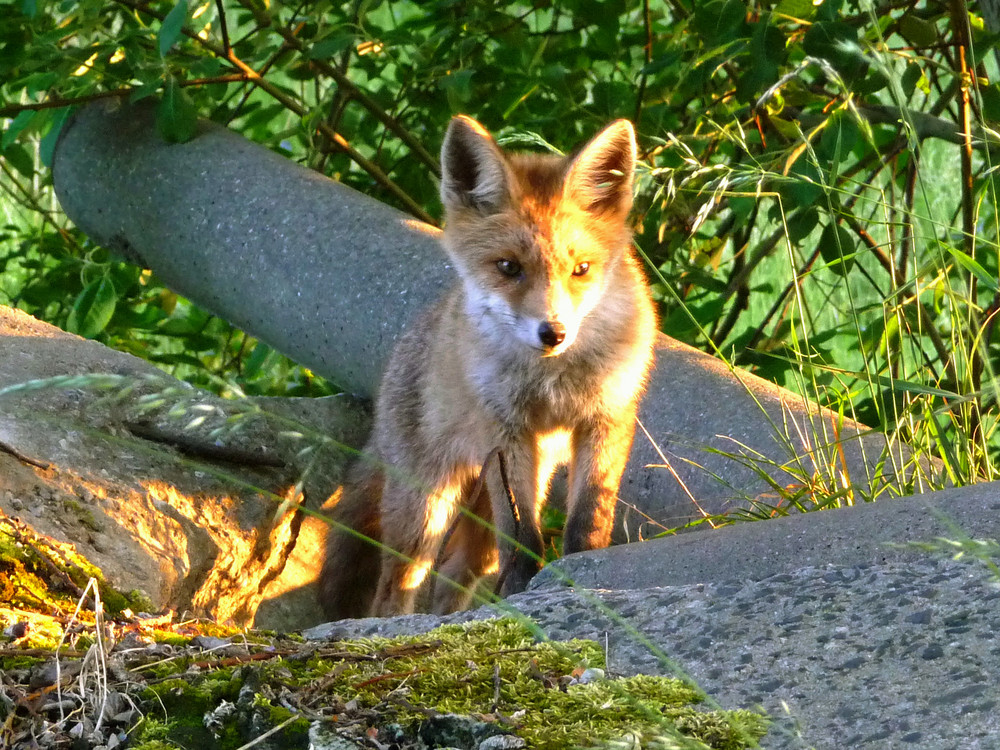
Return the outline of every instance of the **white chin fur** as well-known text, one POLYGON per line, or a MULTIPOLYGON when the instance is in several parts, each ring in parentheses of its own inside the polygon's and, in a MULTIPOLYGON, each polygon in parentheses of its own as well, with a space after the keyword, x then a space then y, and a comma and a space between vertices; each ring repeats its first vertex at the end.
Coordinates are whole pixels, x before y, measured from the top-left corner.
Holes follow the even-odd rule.
POLYGON ((466 308, 470 318, 485 337, 497 346, 508 346, 515 341, 525 349, 543 357, 555 357, 563 353, 572 345, 576 335, 576 330, 567 330, 565 340, 557 346, 551 348, 543 346, 538 337, 538 331, 542 320, 520 316, 511 309, 504 298, 494 295, 483 295, 480 290, 466 288, 466 308))

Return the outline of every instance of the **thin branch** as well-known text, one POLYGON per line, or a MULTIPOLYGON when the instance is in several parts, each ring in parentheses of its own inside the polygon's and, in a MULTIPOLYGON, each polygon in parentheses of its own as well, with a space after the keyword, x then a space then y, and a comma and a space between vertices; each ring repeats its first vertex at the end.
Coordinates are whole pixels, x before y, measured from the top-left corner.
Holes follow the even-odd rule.
MULTIPOLYGON (((341 70, 323 60, 309 59, 310 66, 333 79, 345 97, 358 102, 389 130, 399 138, 435 176, 440 176, 440 169, 437 161, 410 132, 389 114, 367 94, 356 86, 341 70)), ((274 26, 273 30, 282 37, 289 47, 301 53, 307 53, 307 46, 288 29, 274 26)), ((262 7, 245 0, 239 0, 241 5, 252 13, 259 23, 270 23, 270 19, 262 7)))
MULTIPOLYGON (((116 89, 94 93, 77 97, 53 97, 41 102, 28 102, 0 107, 0 118, 13 117, 23 111, 35 111, 74 106, 78 106, 105 99, 129 97, 135 91, 135 87, 123 87, 116 89)), ((239 73, 222 75, 204 78, 177 81, 181 87, 197 87, 220 83, 232 83, 250 80, 246 75, 239 73)))
POLYGON ((649 0, 643 0, 643 18, 646 35, 646 40, 644 46, 644 51, 646 64, 641 75, 635 101, 635 105, 633 117, 633 122, 638 125, 647 84, 648 74, 646 70, 652 59, 653 36, 652 32, 650 7, 649 0))
MULTIPOLYGON (((339 146, 344 153, 378 183, 403 204, 410 213, 425 223, 436 225, 435 221, 416 201, 397 185, 375 164, 362 155, 340 134, 332 130, 324 123, 320 123, 315 127, 324 135, 339 146)), ((227 60, 245 74, 248 79, 293 113, 304 119, 308 114, 308 109, 263 77, 253 68, 238 57, 232 49, 228 53, 219 45, 211 42, 185 29, 183 33, 221 59, 227 60)), ((152 10, 144 3, 137 0, 114 0, 119 3, 162 20, 165 15, 152 10)))

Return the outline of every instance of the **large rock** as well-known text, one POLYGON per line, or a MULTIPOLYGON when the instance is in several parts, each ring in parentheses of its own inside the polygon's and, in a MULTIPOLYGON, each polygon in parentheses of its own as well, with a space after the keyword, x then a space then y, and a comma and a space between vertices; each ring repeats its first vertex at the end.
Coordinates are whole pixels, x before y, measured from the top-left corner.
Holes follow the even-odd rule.
POLYGON ((143 361, 61 331, 10 307, 0 309, 0 399, 0 511, 23 519, 37 531, 74 544, 118 589, 143 591, 156 611, 168 608, 233 622, 290 629, 321 621, 311 586, 316 574, 325 523, 295 510, 304 490, 307 506, 317 510, 338 484, 346 455, 325 441, 332 439, 354 445, 364 439, 369 416, 347 399, 310 400, 305 409, 294 401, 227 402, 178 382, 143 361), (307 458, 298 454, 309 444, 317 447, 307 458), (299 440, 288 435, 292 426, 305 435, 299 440))
MULTIPOLYGON (((567 589, 555 575, 496 606, 444 618, 451 623, 512 613, 527 616, 548 638, 590 638, 606 645, 612 674, 668 674, 690 679, 706 693, 707 700, 727 708, 763 708, 776 723, 760 745, 765 750, 895 750, 899 748, 989 750, 1000 747, 996 675, 1000 673, 1000 578, 996 567, 1000 482, 833 511, 822 512, 571 556, 559 565, 581 585, 567 589), (922 545, 939 546, 933 554, 922 545)), ((420 633, 439 625, 443 618, 419 615, 397 618, 344 621, 317 626, 304 634, 311 639, 420 633)))
MULTIPOLYGON (((154 271, 166 284, 353 392, 370 397, 392 344, 420 309, 436 298, 453 277, 437 244, 437 230, 272 153, 219 126, 202 122, 197 137, 185 144, 166 144, 157 137, 150 110, 100 103, 83 110, 65 127, 55 154, 54 183, 65 213, 97 242, 154 271)), ((885 489, 901 466, 912 472, 907 452, 859 426, 782 389, 664 336, 659 341, 656 365, 641 412, 642 425, 620 493, 624 502, 615 528, 618 540, 632 539, 741 505, 771 489, 767 475, 780 485, 814 485, 818 493, 841 489, 844 478, 862 494, 885 489)))
POLYGON ((926 551, 912 543, 953 537, 1000 539, 1000 481, 825 511, 795 515, 754 523, 738 523, 718 529, 655 539, 639 545, 626 545, 567 556, 545 567, 530 583, 532 589, 556 587, 569 584, 592 589, 641 589, 736 579, 757 580, 790 572, 806 566, 820 566, 830 563, 847 566, 916 561, 926 559, 926 551))

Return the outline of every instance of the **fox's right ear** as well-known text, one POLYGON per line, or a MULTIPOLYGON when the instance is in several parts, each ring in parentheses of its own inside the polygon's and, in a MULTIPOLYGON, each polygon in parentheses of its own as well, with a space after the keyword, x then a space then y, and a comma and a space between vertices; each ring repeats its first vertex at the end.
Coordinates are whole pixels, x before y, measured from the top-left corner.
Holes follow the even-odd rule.
POLYGON ((441 159, 441 200, 447 212, 462 208, 473 208, 484 214, 497 213, 505 208, 509 201, 510 191, 510 181, 505 158, 496 143, 484 127, 470 117, 459 115, 450 121, 442 146, 441 159))

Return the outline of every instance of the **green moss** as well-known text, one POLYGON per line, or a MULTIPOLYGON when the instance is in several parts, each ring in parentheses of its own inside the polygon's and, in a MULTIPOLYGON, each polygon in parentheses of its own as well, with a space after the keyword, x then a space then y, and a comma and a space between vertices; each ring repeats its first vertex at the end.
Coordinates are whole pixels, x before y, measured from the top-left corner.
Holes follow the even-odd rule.
POLYGON ((128 608, 135 612, 143 612, 150 613, 155 611, 155 607, 151 599, 143 592, 137 589, 135 589, 125 593, 128 603, 128 608))
MULTIPOLYGON (((598 680, 585 685, 568 684, 583 668, 603 667, 604 657, 599 645, 589 641, 537 642, 527 626, 514 620, 496 620, 461 626, 445 626, 418 637, 337 642, 321 648, 308 660, 273 660, 162 679, 142 692, 143 708, 148 717, 134 734, 134 745, 142 750, 160 750, 164 746, 235 748, 272 727, 282 725, 282 747, 307 747, 310 721, 269 700, 277 686, 306 690, 319 705, 342 706, 357 698, 361 713, 348 712, 346 725, 354 725, 360 716, 382 731, 396 723, 412 738, 431 712, 472 716, 476 721, 493 722, 501 732, 516 732, 530 747, 545 750, 592 746, 628 737, 630 743, 641 737, 641 747, 708 747, 720 750, 739 750, 753 744, 765 731, 764 717, 745 711, 709 711, 698 708, 699 693, 679 680, 647 676, 598 680), (239 711, 218 712, 224 700, 239 705, 239 711), (205 728, 204 716, 215 712, 213 729, 205 728)), ((184 670, 183 660, 171 662, 171 669, 184 670)))
POLYGON ((191 640, 190 636, 178 634, 172 631, 159 629, 153 629, 149 636, 156 642, 180 647, 185 645, 191 640))
POLYGON ((163 681, 149 687, 141 695, 147 718, 134 733, 134 746, 145 750, 158 750, 162 747, 204 747, 226 750, 239 747, 271 728, 284 724, 281 730, 281 746, 286 748, 307 747, 310 721, 281 706, 275 706, 257 692, 247 696, 246 691, 262 684, 275 666, 245 665, 240 667, 214 670, 195 678, 188 675, 163 681), (212 714, 214 721, 208 727, 204 718, 212 714), (163 719, 149 720, 151 714, 163 715, 163 719), (230 703, 229 710, 218 710, 226 702, 230 703))
MULTIPOLYGON (((79 590, 84 590, 90 579, 96 580, 105 611, 116 614, 130 607, 131 603, 128 598, 113 588, 105 581, 100 569, 74 550, 72 545, 55 542, 3 519, 5 523, 0 528, 0 602, 8 602, 27 611, 48 612, 75 608, 79 590)), ((81 613, 82 619, 87 623, 89 614, 81 613)))
POLYGON ((627 731, 649 737, 681 733, 705 742, 709 747, 731 750, 748 746, 765 733, 763 717, 749 713, 700 711, 694 706, 700 699, 697 692, 681 681, 660 677, 640 676, 616 680, 601 680, 584 685, 567 685, 574 670, 584 667, 603 667, 603 654, 598 644, 588 641, 536 642, 528 628, 514 620, 496 620, 461 626, 444 626, 418 638, 376 639, 340 644, 346 652, 378 657, 374 660, 347 659, 328 663, 329 674, 336 675, 329 690, 342 700, 359 699, 364 706, 394 705, 394 697, 405 696, 405 705, 394 712, 399 722, 415 727, 425 714, 405 708, 407 704, 446 713, 490 714, 499 685, 498 713, 516 717, 518 735, 540 750, 580 746, 621 736, 627 731))
POLYGON ((136 733, 136 741, 140 746, 148 741, 167 740, 172 747, 238 747, 241 742, 224 743, 205 726, 204 719, 205 714, 215 709, 224 701, 234 702, 237 697, 243 680, 238 677, 238 669, 221 669, 209 672, 198 678, 187 677, 167 679, 146 688, 140 695, 146 710, 156 716, 163 716, 162 720, 148 725, 144 722, 136 733))
POLYGON ((10 657, 4 656, 0 657, 0 673, 6 673, 18 670, 27 669, 42 663, 46 660, 40 657, 19 655, 10 657))
POLYGON ((270 726, 277 726, 289 721, 282 730, 285 743, 295 746, 303 741, 308 745, 309 720, 302 716, 294 714, 288 709, 282 706, 275 706, 266 699, 257 694, 254 704, 261 712, 270 726))
POLYGON ((72 513, 81 524, 92 531, 100 531, 102 528, 90 509, 81 504, 78 500, 68 498, 63 500, 63 507, 65 511, 72 513))

